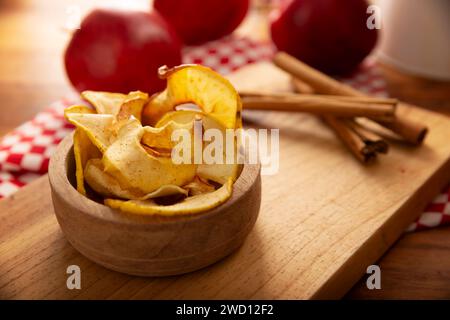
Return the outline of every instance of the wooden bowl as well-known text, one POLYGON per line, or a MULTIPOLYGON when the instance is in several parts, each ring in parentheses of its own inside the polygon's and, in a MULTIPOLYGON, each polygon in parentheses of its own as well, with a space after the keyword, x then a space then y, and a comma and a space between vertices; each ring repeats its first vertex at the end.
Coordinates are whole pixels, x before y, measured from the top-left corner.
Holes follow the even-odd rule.
POLYGON ((260 165, 244 165, 241 173, 233 187, 233 194, 227 202, 209 211, 200 214, 170 217, 135 215, 112 209, 100 203, 94 201, 78 193, 75 188, 75 168, 73 152, 73 139, 71 135, 62 141, 52 158, 49 167, 49 177, 55 214, 62 230, 69 242, 83 255, 106 268, 129 274, 143 276, 165 276, 187 273, 207 266, 225 257, 237 249, 243 242, 255 224, 259 212, 261 197, 260 165))

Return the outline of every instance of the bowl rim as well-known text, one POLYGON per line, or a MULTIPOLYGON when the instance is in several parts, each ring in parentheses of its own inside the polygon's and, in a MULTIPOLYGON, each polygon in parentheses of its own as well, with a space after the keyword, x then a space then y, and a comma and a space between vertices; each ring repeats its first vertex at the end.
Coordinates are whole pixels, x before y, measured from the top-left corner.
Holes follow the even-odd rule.
POLYGON ((128 213, 117 209, 113 209, 103 204, 97 202, 79 193, 74 186, 70 183, 67 173, 69 160, 68 158, 73 150, 73 131, 62 140, 53 154, 50 159, 48 173, 49 181, 52 193, 56 193, 68 204, 73 208, 80 208, 80 202, 85 204, 93 208, 93 210, 85 210, 79 209, 78 211, 94 219, 115 224, 124 224, 136 226, 145 226, 151 224, 169 224, 210 218, 224 211, 250 191, 260 177, 261 164, 243 164, 241 172, 239 176, 233 184, 233 192, 230 198, 222 204, 210 210, 193 214, 188 214, 169 216, 165 216, 157 214, 148 214, 150 215, 128 213), (239 194, 236 190, 240 190, 239 194))

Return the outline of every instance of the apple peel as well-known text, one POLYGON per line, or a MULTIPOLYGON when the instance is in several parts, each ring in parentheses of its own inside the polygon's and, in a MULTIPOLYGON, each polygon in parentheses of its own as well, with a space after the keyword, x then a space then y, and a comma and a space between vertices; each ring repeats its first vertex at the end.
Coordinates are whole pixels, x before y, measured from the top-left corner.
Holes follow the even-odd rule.
POLYGON ((175 110, 176 106, 187 103, 193 103, 200 107, 202 111, 216 119, 226 128, 236 128, 236 125, 241 125, 240 117, 241 117, 242 104, 239 95, 230 82, 211 69, 207 67, 199 65, 182 65, 169 69, 165 67, 160 68, 159 73, 161 78, 167 79, 167 86, 165 90, 151 97, 143 112, 143 123, 154 125, 167 113, 175 110))

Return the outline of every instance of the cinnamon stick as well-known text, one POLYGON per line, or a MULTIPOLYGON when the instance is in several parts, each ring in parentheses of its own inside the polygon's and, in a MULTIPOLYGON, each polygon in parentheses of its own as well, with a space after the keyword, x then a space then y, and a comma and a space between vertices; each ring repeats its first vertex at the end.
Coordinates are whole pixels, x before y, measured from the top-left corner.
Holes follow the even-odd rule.
POLYGON ((293 86, 297 88, 296 89, 298 93, 307 94, 312 94, 314 93, 314 89, 311 86, 297 78, 292 78, 293 86))
POLYGON ((293 80, 294 88, 297 93, 287 92, 276 92, 265 90, 239 90, 239 95, 242 97, 263 97, 286 98, 305 98, 313 99, 317 98, 344 101, 349 102, 353 102, 373 104, 384 104, 389 105, 395 108, 398 102, 398 99, 386 98, 380 98, 365 96, 361 97, 347 96, 315 94, 299 94, 302 89, 297 87, 298 83, 293 80))
MULTIPOLYGON (((357 159, 364 163, 370 162, 376 158, 377 153, 387 153, 388 149, 387 143, 380 137, 373 133, 366 130, 360 125, 355 123, 354 120, 348 120, 336 118, 331 116, 323 117, 324 122, 331 128, 342 142, 352 153, 357 159)), ((293 82, 295 90, 298 92, 297 82, 293 82)))
POLYGON ((373 132, 365 128, 357 123, 353 120, 341 120, 348 128, 352 130, 358 135, 368 148, 374 152, 379 153, 385 154, 388 152, 389 146, 385 140, 373 132))
POLYGON ((292 112, 305 112, 320 115, 330 115, 340 117, 365 117, 386 122, 393 120, 395 112, 395 106, 391 104, 372 104, 348 101, 312 95, 287 95, 283 96, 271 95, 265 96, 242 96, 243 109, 291 111, 292 112))
MULTIPOLYGON (((365 97, 366 95, 344 84, 337 81, 317 70, 307 65, 286 53, 280 52, 274 56, 273 60, 274 64, 309 85, 318 93, 336 95, 342 95, 358 97, 365 97)), ((389 128, 391 130, 404 138, 405 140, 414 144, 420 144, 424 139, 428 131, 427 127, 409 120, 397 117, 393 122, 388 124, 382 121, 377 121, 382 125, 389 128)))
POLYGON ((376 152, 371 148, 366 145, 357 133, 347 127, 343 122, 336 118, 328 116, 323 117, 324 122, 328 124, 334 131, 335 133, 352 153, 357 159, 364 163, 368 163, 373 161, 376 157, 376 152))
POLYGON ((428 132, 428 128, 420 124, 415 122, 409 121, 403 118, 398 117, 393 121, 388 121, 376 120, 376 122, 401 136, 405 140, 413 144, 421 144, 425 138, 428 132))

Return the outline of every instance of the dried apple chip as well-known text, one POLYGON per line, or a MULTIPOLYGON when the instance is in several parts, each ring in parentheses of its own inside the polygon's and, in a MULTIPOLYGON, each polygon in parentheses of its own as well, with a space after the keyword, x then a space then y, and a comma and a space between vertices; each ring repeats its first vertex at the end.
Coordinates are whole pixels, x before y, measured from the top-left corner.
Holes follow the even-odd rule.
POLYGON ((87 135, 90 139, 98 148, 102 153, 105 152, 108 147, 111 143, 111 128, 115 119, 112 115, 104 114, 73 113, 66 113, 67 120, 73 124, 78 128, 82 129, 87 135))
POLYGON ((175 185, 163 185, 156 190, 144 196, 137 200, 145 200, 154 198, 170 196, 175 195, 182 195, 186 196, 188 195, 188 191, 183 188, 180 187, 175 185))
POLYGON ((115 93, 96 91, 83 91, 81 94, 82 98, 90 102, 99 114, 104 114, 117 115, 120 109, 120 107, 127 97, 127 95, 119 93, 115 93))
POLYGON ((214 186, 209 183, 201 178, 197 176, 196 176, 193 181, 182 187, 187 190, 188 190, 188 195, 193 196, 211 192, 215 191, 215 190, 214 186))
MULTIPOLYGON (((77 189, 81 194, 86 195, 86 190, 84 184, 84 171, 87 161, 92 158, 101 156, 101 154, 97 147, 92 143, 87 135, 83 129, 77 128, 74 133, 73 139, 74 149, 74 154, 76 170, 76 183, 77 189)), ((72 114, 92 114, 96 112, 87 106, 79 105, 74 105, 65 109, 64 112, 65 117, 68 118, 72 114)))
POLYGON ((112 135, 116 136, 121 127, 130 117, 134 117, 140 121, 141 121, 141 115, 143 108, 146 103, 148 99, 148 94, 138 91, 128 93, 126 98, 121 105, 115 117, 114 123, 111 129, 112 135))
POLYGON ((113 124, 109 128, 112 136, 115 136, 120 128, 129 117, 133 116, 140 121, 142 111, 148 99, 148 94, 138 91, 131 92, 127 95, 116 93, 89 91, 83 91, 82 96, 92 104, 96 110, 98 114, 106 114, 114 116, 113 124))
POLYGON ((237 178, 241 170, 241 165, 237 164, 203 164, 198 166, 197 171, 197 175, 203 179, 210 180, 220 184, 224 184, 230 177, 234 183, 237 178))
POLYGON ((84 182, 105 199, 104 203, 110 207, 137 214, 155 214, 168 215, 197 213, 212 209, 224 202, 231 196, 233 183, 239 173, 241 166, 235 161, 231 164, 224 164, 230 143, 233 150, 237 150, 237 138, 233 135, 230 142, 227 130, 242 127, 241 111, 242 107, 240 97, 228 80, 206 67, 195 65, 183 65, 172 69, 160 68, 160 78, 167 78, 167 87, 164 91, 149 98, 147 94, 139 91, 131 92, 127 95, 118 93, 86 91, 81 95, 92 104, 95 110, 85 106, 74 106, 65 110, 65 117, 77 127, 74 137, 74 149, 76 165, 77 188, 81 193, 86 194, 84 182), (187 130, 190 144, 187 150, 184 145, 179 151, 179 140, 172 141, 177 130, 187 130), (185 103, 193 103, 200 107, 201 111, 175 111, 177 106, 185 103), (172 158, 173 154, 182 156, 182 161, 186 160, 186 150, 190 151, 190 162, 180 164, 172 158), (193 158, 197 158, 197 144, 202 147, 202 160, 209 159, 200 164, 194 164, 193 158), (155 127, 143 126, 141 123, 155 125, 155 127), (197 143, 200 136, 207 139, 197 143), (217 184, 223 185, 216 190, 217 184))
MULTIPOLYGON (((206 114, 196 111, 181 110, 168 113, 161 118, 156 125, 156 127, 164 126, 171 122, 183 124, 190 123, 197 117, 201 117, 204 133, 211 129, 216 129, 220 131, 223 139, 221 142, 223 147, 222 162, 220 163, 213 163, 209 164, 205 163, 199 164, 197 168, 197 175, 202 178, 207 180, 211 180, 218 183, 223 184, 231 177, 235 181, 239 174, 241 167, 241 165, 237 163, 237 143, 236 139, 240 139, 240 137, 235 138, 229 143, 233 143, 234 154, 232 163, 226 164, 226 129, 217 120, 206 114)), ((205 142, 204 149, 207 150, 209 144, 205 142)))
POLYGON ((86 133, 82 129, 77 128, 74 133, 73 139, 74 149, 74 154, 76 170, 76 183, 77 189, 81 194, 86 195, 86 190, 84 184, 85 180, 85 176, 84 172, 86 165, 90 159, 102 156, 97 147, 92 143, 86 133))
POLYGON ((181 186, 186 184, 194 178, 195 174, 196 166, 192 164, 174 164, 171 158, 163 157, 156 157, 148 153, 141 144, 142 137, 146 131, 137 119, 131 117, 126 124, 121 128, 115 141, 108 147, 103 156, 105 171, 115 176, 121 183, 130 185, 132 187, 140 190, 144 193, 150 193, 156 190, 161 186, 166 185, 172 185, 181 186))
POLYGON ((159 127, 152 127, 148 126, 144 127, 144 133, 142 137, 142 143, 149 147, 159 149, 171 149, 179 142, 175 141, 172 141, 172 135, 174 131, 179 130, 187 130, 192 137, 193 131, 193 123, 194 119, 191 119, 191 121, 186 121, 185 123, 170 121, 159 127))
POLYGON ((153 215, 155 214, 168 216, 200 213, 214 208, 222 204, 229 199, 232 194, 232 186, 233 182, 230 178, 225 185, 214 191, 209 193, 205 193, 185 198, 184 200, 175 204, 166 206, 157 204, 154 200, 130 200, 126 201, 113 199, 105 199, 104 203, 109 207, 136 214, 149 215, 153 215))
POLYGON ((160 68, 160 76, 167 79, 167 88, 162 92, 153 96, 149 101, 143 111, 143 123, 146 124, 154 125, 167 113, 175 110, 176 106, 186 103, 193 103, 200 107, 202 111, 216 119, 226 128, 235 128, 236 125, 241 126, 240 116, 242 108, 242 104, 238 93, 229 81, 211 69, 200 65, 182 65, 172 69, 160 68))
POLYGON ((121 186, 119 182, 116 178, 109 174, 104 171, 103 162, 99 159, 90 159, 85 168, 85 179, 88 185, 96 192, 101 195, 105 197, 117 197, 127 199, 136 199, 144 195, 138 190, 133 190, 127 186, 121 186))
POLYGON ((179 194, 187 196, 188 191, 178 186, 172 185, 164 185, 151 193, 147 194, 143 194, 140 190, 134 189, 130 186, 126 185, 126 186, 121 185, 119 181, 113 176, 104 171, 103 162, 99 159, 90 159, 85 168, 85 180, 91 188, 99 194, 105 197, 116 197, 126 199, 136 199, 143 200, 158 197, 179 194))
POLYGON ((93 105, 98 114, 108 114, 119 117, 120 119, 127 118, 131 115, 135 116, 136 118, 140 120, 143 107, 148 99, 148 94, 138 91, 131 92, 127 95, 119 93, 114 93, 98 91, 85 91, 81 93, 82 97, 93 105))
POLYGON ((117 114, 117 121, 125 120, 132 116, 141 121, 141 114, 144 107, 148 99, 148 94, 138 91, 130 92, 126 98, 121 105, 117 114))
POLYGON ((68 118, 68 115, 71 114, 75 113, 82 114, 94 114, 96 113, 95 110, 87 106, 81 105, 72 105, 64 110, 64 114, 65 118, 68 118))
POLYGON ((155 124, 155 128, 159 128, 165 126, 169 123, 172 122, 180 124, 185 124, 192 123, 196 118, 200 117, 203 123, 202 124, 205 129, 214 128, 218 128, 224 130, 225 128, 216 120, 210 116, 202 112, 193 110, 179 110, 177 111, 172 111, 167 113, 155 124))

